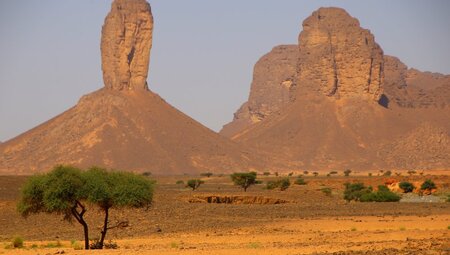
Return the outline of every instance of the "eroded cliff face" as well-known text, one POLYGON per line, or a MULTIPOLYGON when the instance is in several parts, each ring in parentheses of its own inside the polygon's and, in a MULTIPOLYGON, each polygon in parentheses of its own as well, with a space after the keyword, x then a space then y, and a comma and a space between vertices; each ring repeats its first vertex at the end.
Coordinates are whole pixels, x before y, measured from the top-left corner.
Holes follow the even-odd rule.
POLYGON ((382 86, 384 78, 383 65, 383 53, 370 31, 360 27, 358 20, 350 16, 345 10, 338 8, 320 8, 303 22, 303 29, 299 37, 299 45, 276 46, 272 51, 261 58, 255 65, 253 80, 248 101, 235 113, 233 121, 225 126, 221 131, 222 135, 233 137, 245 129, 275 113, 278 113, 291 102, 298 100, 306 100, 309 95, 326 96, 333 100, 344 99, 355 99, 377 104, 383 92, 382 86))
POLYGON ((150 51, 152 43, 153 19, 150 6, 145 0, 115 0, 112 4, 111 10, 106 18, 102 29, 101 44, 102 66, 104 83, 106 88, 114 90, 148 90, 146 79, 148 74, 150 51))
POLYGON ((259 122, 270 115, 278 112, 293 100, 293 92, 295 89, 295 76, 297 67, 298 53, 298 46, 294 45, 281 45, 273 48, 272 51, 263 56, 255 65, 249 98, 234 115, 233 121, 221 130, 221 134, 230 137, 251 125, 259 122))
POLYGON ((450 75, 445 75, 437 73, 426 72, 422 72, 412 68, 408 69, 408 67, 397 58, 390 56, 384 56, 385 66, 385 75, 384 92, 387 97, 388 101, 390 107, 413 108, 446 107, 450 107, 450 75))
POLYGON ((378 102, 382 93, 383 71, 383 52, 368 29, 361 28, 358 20, 350 16, 345 10, 337 8, 320 8, 303 22, 303 29, 299 37, 299 43, 298 88, 303 92, 317 91, 329 97, 340 98, 358 98, 378 102))

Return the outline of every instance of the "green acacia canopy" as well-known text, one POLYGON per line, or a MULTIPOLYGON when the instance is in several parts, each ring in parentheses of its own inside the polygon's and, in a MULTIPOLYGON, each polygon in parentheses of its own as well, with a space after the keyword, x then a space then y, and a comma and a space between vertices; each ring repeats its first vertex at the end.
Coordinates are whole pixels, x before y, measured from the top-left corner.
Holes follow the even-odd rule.
POLYGON ((71 221, 75 219, 83 226, 85 238, 85 248, 89 249, 89 239, 88 226, 84 218, 85 213, 87 212, 86 205, 96 205, 105 213, 104 222, 100 237, 94 248, 102 248, 107 230, 112 228, 108 226, 109 209, 114 208, 130 207, 139 208, 147 208, 151 205, 153 197, 153 182, 142 176, 131 173, 123 172, 109 171, 97 167, 93 167, 84 172, 74 167, 61 165, 54 168, 51 172, 31 177, 22 189, 22 195, 18 205, 18 211, 25 217, 31 214, 43 213, 51 213, 62 214, 66 220, 71 221))

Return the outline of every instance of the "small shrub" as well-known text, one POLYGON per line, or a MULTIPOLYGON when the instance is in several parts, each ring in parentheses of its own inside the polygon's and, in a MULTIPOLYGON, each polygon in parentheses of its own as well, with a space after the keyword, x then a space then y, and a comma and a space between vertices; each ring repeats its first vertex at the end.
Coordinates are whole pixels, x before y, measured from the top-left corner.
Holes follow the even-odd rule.
POLYGON ((329 174, 331 175, 339 173, 336 171, 330 171, 329 174))
POLYGON ((32 244, 31 247, 31 249, 37 249, 38 247, 38 245, 36 244, 32 244))
POLYGON ((24 245, 24 241, 22 237, 17 236, 17 237, 14 238, 12 242, 12 247, 15 248, 23 248, 24 245))
POLYGON ((348 169, 344 171, 344 176, 349 176, 352 171, 349 169, 348 169))
POLYGON ((344 198, 345 200, 349 201, 353 200, 356 201, 360 201, 361 197, 365 194, 368 194, 372 192, 372 188, 370 187, 365 187, 363 183, 345 183, 344 198))
POLYGON ((142 175, 148 177, 152 175, 152 173, 150 172, 143 172, 142 175))
POLYGON ((274 176, 277 176, 278 178, 279 174, 278 172, 273 173, 276 175, 274 176))
POLYGON ((391 176, 392 175, 392 171, 388 170, 389 171, 384 172, 383 176, 391 176))
POLYGON ((332 189, 328 187, 324 187, 320 189, 326 196, 331 196, 332 192, 332 189))
POLYGON ((362 194, 361 198, 360 196, 360 201, 363 202, 397 202, 399 201, 401 197, 394 193, 389 190, 386 186, 382 185, 380 185, 377 192, 373 192, 362 194))
POLYGON ((212 176, 214 174, 210 172, 205 172, 207 173, 201 173, 200 176, 207 177, 208 178, 212 176))
POLYGON ((407 173, 411 176, 417 173, 415 172, 417 171, 412 170, 409 170, 407 173))
POLYGON ((400 182, 399 186, 403 191, 404 193, 408 193, 412 192, 415 188, 413 184, 409 182, 400 182))
POLYGON ((268 181, 266 185, 266 189, 272 190, 273 189, 278 188, 282 191, 286 190, 290 186, 290 182, 289 178, 285 178, 275 181, 268 181))
POLYGON ((191 179, 187 181, 186 187, 188 187, 192 189, 193 191, 199 188, 201 184, 202 184, 205 182, 199 179, 191 179))
POLYGON ((270 174, 270 172, 264 172, 263 175, 265 176, 269 176, 270 174))
POLYGON ((371 177, 372 177, 372 173, 368 173, 368 176, 371 177))
POLYGON ((313 172, 314 177, 316 177, 320 174, 318 172, 313 172))
POLYGON ((183 180, 180 180, 176 181, 176 184, 179 185, 183 185, 184 183, 184 181, 183 180))
POLYGON ((294 175, 293 174, 295 173, 291 172, 287 175, 290 177, 294 175))
POLYGON ((298 176, 295 181, 294 184, 299 185, 305 185, 307 184, 303 178, 302 176, 298 176))
POLYGON ((425 181, 421 186, 421 190, 431 190, 436 189, 436 185, 435 184, 432 180, 429 179, 425 181))
POLYGON ((310 173, 307 171, 303 171, 303 172, 304 175, 308 175, 310 173))

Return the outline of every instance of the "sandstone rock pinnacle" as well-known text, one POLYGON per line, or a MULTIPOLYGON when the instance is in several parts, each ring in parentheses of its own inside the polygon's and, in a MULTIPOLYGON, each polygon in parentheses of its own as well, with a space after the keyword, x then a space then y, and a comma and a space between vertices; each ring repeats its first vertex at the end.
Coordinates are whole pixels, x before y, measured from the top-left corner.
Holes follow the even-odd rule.
POLYGON ((144 0, 114 0, 110 12, 106 18, 102 29, 101 44, 102 66, 104 83, 106 88, 114 90, 148 90, 146 79, 148 74, 150 53, 152 43, 153 19, 150 5, 144 0))
POLYGON ((298 75, 298 85, 303 85, 309 90, 319 91, 327 96, 339 98, 359 98, 378 101, 382 93, 383 71, 383 52, 379 45, 375 42, 374 37, 369 30, 361 28, 358 20, 350 16, 345 10, 338 8, 320 8, 303 22, 303 29, 299 37, 299 47, 300 51, 298 75))

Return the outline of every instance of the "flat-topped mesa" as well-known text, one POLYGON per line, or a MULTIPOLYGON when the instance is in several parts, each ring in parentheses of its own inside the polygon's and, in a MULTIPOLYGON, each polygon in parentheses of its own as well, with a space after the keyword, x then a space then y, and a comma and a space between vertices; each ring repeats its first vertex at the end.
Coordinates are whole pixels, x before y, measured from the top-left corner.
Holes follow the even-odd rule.
POLYGON ((104 83, 106 88, 114 90, 148 90, 147 81, 146 83, 149 66, 150 51, 152 43, 153 19, 150 6, 148 2, 144 0, 114 0, 111 7, 111 10, 105 19, 102 29, 101 44, 102 66, 104 83))
POLYGON ((300 91, 317 91, 330 97, 341 98, 361 98, 370 101, 378 101, 382 95, 383 67, 383 52, 379 45, 375 42, 374 37, 369 30, 361 28, 358 20, 350 16, 345 10, 338 8, 320 8, 303 22, 303 30, 299 36, 299 48, 300 52, 298 70, 298 82, 300 91))

